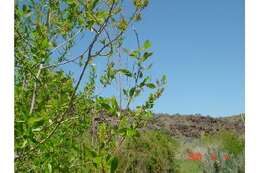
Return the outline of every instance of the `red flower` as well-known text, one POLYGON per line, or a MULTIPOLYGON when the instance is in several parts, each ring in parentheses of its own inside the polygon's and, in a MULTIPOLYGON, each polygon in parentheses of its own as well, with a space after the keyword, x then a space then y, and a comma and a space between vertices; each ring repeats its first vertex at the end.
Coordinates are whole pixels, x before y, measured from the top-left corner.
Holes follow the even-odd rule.
POLYGON ((213 161, 217 160, 217 155, 214 153, 212 153, 211 156, 211 160, 213 161))
POLYGON ((199 152, 190 152, 192 153, 188 153, 188 160, 202 160, 203 154, 199 152))
POLYGON ((224 154, 223 156, 223 160, 230 160, 230 158, 228 154, 224 154))

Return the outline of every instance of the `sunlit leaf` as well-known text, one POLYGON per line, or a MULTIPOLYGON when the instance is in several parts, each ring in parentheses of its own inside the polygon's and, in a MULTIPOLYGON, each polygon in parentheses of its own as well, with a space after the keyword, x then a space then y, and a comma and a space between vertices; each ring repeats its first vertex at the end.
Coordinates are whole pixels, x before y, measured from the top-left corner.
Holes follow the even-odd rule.
POLYGON ((144 48, 147 49, 151 47, 152 45, 150 41, 148 40, 147 39, 144 43, 144 48))
POLYGON ((151 83, 147 83, 146 85, 147 87, 152 89, 156 88, 155 84, 151 83))

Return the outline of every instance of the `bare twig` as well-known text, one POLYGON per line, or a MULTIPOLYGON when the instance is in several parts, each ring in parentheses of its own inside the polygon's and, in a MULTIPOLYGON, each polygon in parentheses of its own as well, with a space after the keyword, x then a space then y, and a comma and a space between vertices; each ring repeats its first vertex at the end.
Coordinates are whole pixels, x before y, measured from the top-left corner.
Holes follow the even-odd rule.
POLYGON ((86 50, 81 54, 70 59, 68 59, 62 62, 54 64, 48 65, 43 67, 43 69, 48 68, 52 68, 53 66, 53 68, 58 66, 67 64, 68 63, 73 62, 85 55, 89 49, 86 50))
POLYGON ((109 41, 109 42, 110 43, 106 44, 110 46, 110 49, 107 53, 103 54, 100 53, 100 56, 107 56, 113 53, 113 44, 112 46, 113 41, 112 41, 108 31, 107 32, 106 27, 104 30, 109 41))
MULTIPOLYGON (((29 113, 31 115, 34 109, 35 101, 36 97, 37 85, 37 81, 35 81, 34 86, 32 99, 29 113)), ((40 66, 36 76, 36 79, 40 79, 39 78, 42 68, 43 65, 41 63, 40 66)))
POLYGON ((125 140, 125 137, 121 137, 121 138, 118 145, 115 149, 113 153, 116 154, 120 151, 122 145, 125 140))
POLYGON ((67 40, 66 40, 51 50, 50 53, 51 54, 58 49, 64 45, 65 45, 69 42, 71 41, 76 37, 77 37, 78 34, 81 33, 81 29, 79 29, 74 35, 67 40))

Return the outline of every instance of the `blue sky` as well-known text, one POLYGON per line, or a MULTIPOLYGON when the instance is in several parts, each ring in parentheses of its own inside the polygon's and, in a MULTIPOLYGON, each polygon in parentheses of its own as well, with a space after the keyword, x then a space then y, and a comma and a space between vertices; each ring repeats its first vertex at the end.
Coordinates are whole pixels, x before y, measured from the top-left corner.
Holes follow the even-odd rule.
POLYGON ((155 107, 155 112, 180 113, 196 113, 207 114, 215 116, 235 114, 245 111, 244 104, 245 95, 244 92, 244 21, 244 0, 174 0, 166 1, 152 0, 150 5, 145 12, 144 19, 142 23, 137 28, 143 38, 147 38, 153 41, 154 59, 154 74, 159 73, 165 73, 168 77, 168 85, 164 94, 157 103, 155 107))
MULTIPOLYGON (((153 64, 152 76, 159 76, 166 73, 168 80, 168 84, 164 93, 157 102, 154 108, 154 112, 174 113, 187 114, 200 113, 204 115, 221 116, 237 114, 245 111, 244 104, 245 95, 244 90, 244 25, 244 0, 170 0, 166 1, 156 0, 151 0, 149 6, 144 10, 143 21, 134 26, 138 31, 142 41, 148 39, 152 41, 154 55, 151 60, 153 64)), ((127 43, 130 47, 136 44, 132 38, 133 34, 129 34, 126 39, 127 43)), ((77 53, 81 48, 76 49, 77 53)))

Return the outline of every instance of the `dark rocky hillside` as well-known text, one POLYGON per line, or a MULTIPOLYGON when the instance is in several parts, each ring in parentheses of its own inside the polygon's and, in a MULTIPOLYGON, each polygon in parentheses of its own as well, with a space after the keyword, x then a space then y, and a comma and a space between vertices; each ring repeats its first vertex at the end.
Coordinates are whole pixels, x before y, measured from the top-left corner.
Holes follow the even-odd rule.
POLYGON ((225 130, 232 131, 238 134, 243 135, 244 135, 244 123, 243 119, 241 115, 228 116, 228 117, 215 118, 208 116, 202 116, 198 114, 192 115, 181 115, 155 114, 155 117, 149 125, 148 128, 153 129, 159 129, 167 132, 174 136, 196 137, 200 137, 203 134, 213 134, 219 131, 225 130))

